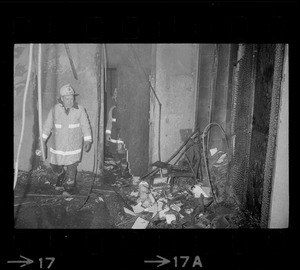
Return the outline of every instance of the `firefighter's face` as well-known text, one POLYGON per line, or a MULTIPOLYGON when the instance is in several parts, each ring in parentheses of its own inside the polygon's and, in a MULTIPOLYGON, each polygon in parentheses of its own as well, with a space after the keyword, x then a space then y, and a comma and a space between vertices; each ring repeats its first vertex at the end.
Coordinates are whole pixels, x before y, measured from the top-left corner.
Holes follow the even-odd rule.
POLYGON ((67 108, 71 108, 73 106, 74 102, 74 96, 72 95, 66 95, 68 96, 63 96, 62 99, 63 103, 66 109, 67 108))

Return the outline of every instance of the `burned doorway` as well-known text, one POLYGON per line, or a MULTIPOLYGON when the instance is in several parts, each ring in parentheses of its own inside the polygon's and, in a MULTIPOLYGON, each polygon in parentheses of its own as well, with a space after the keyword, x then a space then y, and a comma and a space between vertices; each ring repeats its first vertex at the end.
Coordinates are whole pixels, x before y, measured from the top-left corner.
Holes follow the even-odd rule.
POLYGON ((151 64, 152 44, 140 44, 136 45, 130 44, 109 44, 107 47, 107 75, 105 97, 105 131, 106 156, 112 159, 122 160, 120 166, 125 174, 129 173, 136 176, 141 176, 147 172, 148 166, 149 136, 149 95, 150 91, 149 82, 149 77, 151 64), (126 158, 128 164, 124 163, 126 158), (110 155, 114 152, 114 156, 110 155))
POLYGON ((117 68, 113 67, 106 68, 106 83, 104 97, 104 114, 105 136, 105 141, 104 156, 106 164, 106 169, 110 170, 109 169, 113 167, 112 165, 117 165, 120 171, 122 176, 128 176, 129 172, 128 159, 128 154, 124 141, 120 137, 120 119, 118 111, 118 99, 117 101, 118 91, 117 68))

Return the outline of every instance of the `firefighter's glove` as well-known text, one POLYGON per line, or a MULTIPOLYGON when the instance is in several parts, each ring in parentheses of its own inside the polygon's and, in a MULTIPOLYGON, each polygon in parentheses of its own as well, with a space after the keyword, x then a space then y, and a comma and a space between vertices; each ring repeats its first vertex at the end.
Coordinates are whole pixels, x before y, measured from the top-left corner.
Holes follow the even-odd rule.
MULTIPOLYGON (((37 154, 35 155, 42 156, 41 144, 39 141, 39 147, 36 151, 35 153, 37 154)), ((46 147, 46 143, 43 139, 43 142, 42 142, 45 155, 46 156, 47 151, 46 147)))
POLYGON ((87 152, 89 151, 91 146, 91 142, 89 141, 85 141, 84 144, 84 151, 87 152))
MULTIPOLYGON (((42 143, 44 151, 46 152, 46 141, 42 140, 42 143)), ((42 149, 41 144, 40 142, 39 144, 39 149, 41 150, 42 149)))
POLYGON ((107 134, 106 136, 106 140, 109 141, 111 141, 111 137, 110 134, 107 134))

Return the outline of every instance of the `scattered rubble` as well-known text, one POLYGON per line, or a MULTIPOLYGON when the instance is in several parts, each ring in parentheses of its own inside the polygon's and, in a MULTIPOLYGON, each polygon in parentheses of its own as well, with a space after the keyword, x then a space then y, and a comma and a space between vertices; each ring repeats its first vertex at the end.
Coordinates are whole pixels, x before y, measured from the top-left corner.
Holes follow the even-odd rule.
MULTIPOLYGON (((241 209, 237 209, 235 205, 231 204, 233 195, 228 175, 228 167, 230 163, 230 154, 224 151, 219 151, 216 147, 208 150, 207 162, 211 181, 210 182, 204 165, 204 157, 199 138, 194 137, 191 144, 187 144, 183 154, 178 152, 181 157, 171 164, 159 161, 152 164, 157 169, 143 177, 133 176, 126 171, 127 165, 125 161, 107 158, 104 163, 104 177, 112 179, 109 184, 103 185, 103 177, 97 178, 90 200, 80 211, 89 209, 94 212, 100 207, 106 207, 116 228, 148 229, 163 228, 238 228, 244 225, 246 216, 241 209)), ((93 173, 82 173, 84 180, 79 188, 81 195, 71 195, 65 192, 59 195, 55 192, 50 169, 45 167, 40 167, 30 173, 19 172, 19 185, 36 184, 34 193, 40 193, 44 190, 52 191, 52 196, 39 201, 41 205, 65 205, 66 212, 70 213, 78 211, 80 205, 85 199, 94 177, 93 173)), ((32 205, 32 202, 19 202, 15 196, 15 206, 24 205, 32 205)))
MULTIPOLYGON (((208 158, 208 166, 212 180, 212 186, 210 186, 204 167, 203 156, 199 149, 198 144, 191 150, 199 152, 194 158, 189 161, 179 160, 178 165, 166 163, 158 161, 151 165, 157 167, 156 174, 148 174, 146 178, 140 178, 133 176, 131 182, 131 191, 127 193, 128 197, 136 203, 132 205, 133 212, 125 211, 129 215, 139 215, 149 223, 143 223, 142 228, 233 228, 238 226, 234 223, 234 218, 230 217, 222 205, 231 197, 230 190, 230 186, 227 173, 230 160, 230 155, 224 151, 220 151, 216 148, 210 149, 210 154, 208 158), (213 194, 214 190, 216 197, 216 201, 214 201, 213 194)), ((231 215, 235 211, 231 210, 231 215)))

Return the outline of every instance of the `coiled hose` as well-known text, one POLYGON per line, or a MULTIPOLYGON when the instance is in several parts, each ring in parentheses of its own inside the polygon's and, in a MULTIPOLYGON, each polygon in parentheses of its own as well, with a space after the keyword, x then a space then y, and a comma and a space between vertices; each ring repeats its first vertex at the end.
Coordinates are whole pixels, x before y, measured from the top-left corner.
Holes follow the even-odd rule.
MULTIPOLYGON (((224 130, 218 123, 213 122, 213 123, 208 124, 205 128, 202 135, 202 141, 203 147, 204 161, 206 172, 209 180, 210 188, 211 186, 211 191, 213 195, 214 200, 217 204, 216 197, 216 196, 214 192, 210 176, 207 163, 206 152, 207 149, 205 147, 205 137, 207 132, 210 128, 212 125, 216 125, 216 126, 220 127, 220 128, 223 132, 225 136, 227 148, 229 151, 228 143, 225 131, 224 130)), ((208 145, 207 143, 207 147, 208 149, 208 145)))

